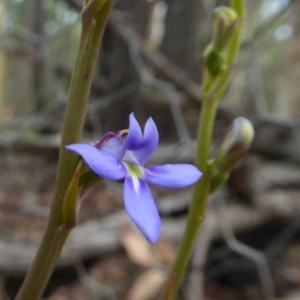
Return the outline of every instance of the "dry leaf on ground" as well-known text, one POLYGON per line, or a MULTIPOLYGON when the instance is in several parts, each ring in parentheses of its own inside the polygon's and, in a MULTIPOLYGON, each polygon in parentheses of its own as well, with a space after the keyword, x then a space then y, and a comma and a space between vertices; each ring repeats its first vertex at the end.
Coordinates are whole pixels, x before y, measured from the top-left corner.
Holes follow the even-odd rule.
POLYGON ((158 293, 162 287, 166 280, 167 277, 168 276, 161 271, 156 269, 152 269, 145 272, 140 276, 139 276, 133 284, 128 293, 127 300, 149 300, 154 298, 158 293))

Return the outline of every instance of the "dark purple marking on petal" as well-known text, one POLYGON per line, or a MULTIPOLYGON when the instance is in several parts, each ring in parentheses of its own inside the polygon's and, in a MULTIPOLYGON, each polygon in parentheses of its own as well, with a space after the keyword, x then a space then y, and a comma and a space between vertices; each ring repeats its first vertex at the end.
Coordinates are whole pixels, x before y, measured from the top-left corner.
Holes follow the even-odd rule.
POLYGON ((108 132, 106 133, 105 133, 101 139, 93 144, 93 146, 94 146, 98 149, 100 149, 101 146, 110 139, 116 136, 116 133, 112 132, 108 132))
POLYGON ((147 184, 144 180, 134 179, 128 175, 125 180, 124 187, 124 202, 126 210, 128 214, 131 219, 135 224, 142 232, 148 240, 152 244, 156 243, 159 238, 161 230, 161 221, 157 209, 156 205, 153 198, 150 190, 147 184))
POLYGON ((80 155, 92 171, 101 177, 112 180, 117 180, 121 179, 125 177, 127 173, 126 167, 116 159, 114 157, 104 154, 99 150, 92 145, 84 144, 74 144, 66 146, 66 150, 72 151, 80 155))
POLYGON ((138 162, 143 166, 147 160, 151 157, 156 150, 157 148, 159 139, 158 132, 157 128, 152 118, 149 118, 146 123, 144 131, 143 137, 140 148, 136 150, 132 151, 138 162))
POLYGON ((146 180, 155 185, 165 188, 173 189, 186 187, 193 184, 198 180, 199 180, 202 174, 195 166, 188 164, 168 164, 161 166, 152 166, 145 170, 145 176, 146 180))

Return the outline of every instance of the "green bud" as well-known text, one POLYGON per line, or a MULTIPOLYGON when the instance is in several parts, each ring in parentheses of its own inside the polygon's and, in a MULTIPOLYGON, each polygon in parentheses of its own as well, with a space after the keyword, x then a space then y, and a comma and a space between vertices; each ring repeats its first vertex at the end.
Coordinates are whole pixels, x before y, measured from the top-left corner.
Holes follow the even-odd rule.
POLYGON ((215 78, 223 72, 227 67, 226 58, 227 60, 227 53, 226 51, 228 46, 240 24, 240 20, 236 12, 232 9, 224 6, 220 6, 214 10, 213 15, 213 32, 212 41, 206 48, 204 52, 204 58, 205 66, 208 70, 211 76, 215 78))
POLYGON ((209 166, 209 171, 211 175, 212 179, 211 186, 211 193, 212 193, 222 186, 226 181, 232 168, 236 165, 247 152, 254 138, 254 129, 250 121, 243 117, 239 117, 234 120, 231 129, 228 133, 223 142, 217 153, 216 158, 210 162, 209 166))
POLYGON ((236 12, 232 8, 224 6, 220 6, 214 10, 213 15, 214 22, 213 23, 213 34, 212 43, 214 50, 218 52, 222 52, 226 46, 227 46, 231 39, 234 35, 240 23, 240 20, 236 12))
POLYGON ((243 117, 239 117, 234 120, 231 129, 225 138, 221 146, 218 151, 215 159, 213 164, 215 168, 222 172, 224 171, 229 172, 234 166, 244 155, 248 150, 254 138, 254 130, 253 126, 250 121, 243 117))
POLYGON ((213 48, 212 44, 211 44, 205 49, 204 56, 205 65, 209 72, 211 76, 215 78, 216 77, 224 70, 226 69, 225 59, 223 53, 215 51, 213 48))
POLYGON ((250 121, 243 117, 238 117, 233 121, 231 129, 227 135, 225 139, 220 148, 219 152, 222 153, 222 156, 227 155, 231 152, 237 147, 248 148, 251 144, 253 140, 254 136, 254 130, 253 126, 250 121))
POLYGON ((232 130, 232 138, 236 145, 243 146, 247 147, 250 146, 254 138, 254 129, 252 123, 247 119, 243 117, 238 117, 233 121, 232 130))

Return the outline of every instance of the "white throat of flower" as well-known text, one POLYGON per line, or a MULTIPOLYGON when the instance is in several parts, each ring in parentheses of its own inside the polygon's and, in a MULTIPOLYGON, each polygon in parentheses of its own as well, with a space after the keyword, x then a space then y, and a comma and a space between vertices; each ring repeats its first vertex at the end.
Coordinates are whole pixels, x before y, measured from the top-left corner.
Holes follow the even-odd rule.
MULTIPOLYGON (((128 175, 129 176, 132 178, 134 190, 138 193, 139 193, 140 189, 140 184, 139 179, 143 179, 144 177, 144 171, 142 167, 138 164, 134 161, 137 161, 134 159, 133 161, 132 157, 129 158, 131 159, 125 159, 129 157, 125 155, 123 159, 123 161, 125 164, 127 169, 128 175)), ((128 150, 127 152, 129 152, 128 150)), ((132 155, 128 155, 130 156, 132 155)))

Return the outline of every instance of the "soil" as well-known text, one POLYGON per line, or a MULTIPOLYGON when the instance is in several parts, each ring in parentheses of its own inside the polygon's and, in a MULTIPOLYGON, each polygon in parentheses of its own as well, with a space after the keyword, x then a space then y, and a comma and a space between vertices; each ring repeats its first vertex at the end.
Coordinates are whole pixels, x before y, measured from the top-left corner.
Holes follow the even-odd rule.
MULTIPOLYGON (((0 152, 0 243, 5 243, 9 241, 18 241, 24 243, 39 243, 44 232, 49 212, 55 178, 57 152, 45 153, 37 151, 36 153, 15 151, 7 153, 0 152)), ((70 266, 55 271, 45 292, 45 299, 54 300, 127 299, 134 283, 138 279, 146 272, 146 268, 133 261, 124 249, 119 251, 91 258, 83 261, 80 257, 70 266)), ((256 272, 247 268, 241 273, 237 272, 226 277, 222 276, 209 276, 214 265, 209 263, 206 271, 207 277, 205 281, 205 300, 255 300, 264 299, 256 272)), ((120 192, 104 185, 97 186, 81 206, 79 217, 79 224, 83 223, 93 219, 97 220, 123 209, 122 196, 120 192)), ((288 294, 290 290, 296 290, 300 285, 300 262, 298 258, 299 248, 296 241, 293 247, 289 247, 278 259, 275 264, 273 276, 277 294, 284 295, 288 294), (287 280, 288 275, 291 279, 287 280)), ((0 299, 13 299, 21 283, 23 278, 14 274, 0 274, 0 299)), ((228 253, 229 250, 225 247, 223 241, 213 245, 211 263, 217 252, 228 253)), ((177 299, 189 299, 185 290, 177 299)), ((223 259, 240 259, 240 257, 229 255, 223 259)), ((242 263, 248 260, 243 258, 242 263)))

